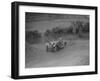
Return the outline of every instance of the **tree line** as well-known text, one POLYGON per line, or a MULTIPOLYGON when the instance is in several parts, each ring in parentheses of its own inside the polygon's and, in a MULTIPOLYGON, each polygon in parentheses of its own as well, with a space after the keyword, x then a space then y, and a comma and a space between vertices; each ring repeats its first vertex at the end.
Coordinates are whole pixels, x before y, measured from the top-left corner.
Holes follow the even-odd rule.
POLYGON ((62 36, 71 34, 72 35, 77 35, 81 36, 83 34, 88 33, 89 35, 89 22, 86 23, 79 21, 74 22, 76 21, 72 22, 71 23, 70 27, 64 27, 66 28, 62 27, 57 27, 50 29, 52 30, 49 29, 44 32, 45 33, 41 33, 37 30, 33 31, 26 31, 26 40, 27 42, 33 44, 38 43, 42 40, 40 39, 43 38, 43 36, 49 38, 50 37, 57 38, 62 36))
POLYGON ((43 34, 48 37, 49 36, 53 36, 57 35, 55 36, 67 35, 71 34, 74 35, 84 33, 89 33, 89 22, 85 23, 84 23, 80 21, 75 21, 77 22, 72 22, 71 26, 69 27, 64 28, 62 27, 56 27, 50 30, 49 29, 43 34))

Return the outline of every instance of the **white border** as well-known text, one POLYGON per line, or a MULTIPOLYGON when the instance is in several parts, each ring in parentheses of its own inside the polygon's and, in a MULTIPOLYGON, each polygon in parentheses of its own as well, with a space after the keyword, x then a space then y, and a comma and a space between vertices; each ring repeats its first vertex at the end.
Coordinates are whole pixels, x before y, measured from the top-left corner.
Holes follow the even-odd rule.
POLYGON ((95 37, 95 11, 93 10, 79 9, 63 8, 46 7, 37 6, 19 6, 19 74, 20 76, 27 75, 33 75, 46 74, 61 73, 67 73, 82 72, 95 71, 95 39, 94 41, 95 37), (90 17, 90 65, 88 66, 75 66, 59 67, 41 68, 37 68, 25 69, 25 12, 33 12, 48 13, 52 13, 67 14, 74 14, 89 15, 90 17))

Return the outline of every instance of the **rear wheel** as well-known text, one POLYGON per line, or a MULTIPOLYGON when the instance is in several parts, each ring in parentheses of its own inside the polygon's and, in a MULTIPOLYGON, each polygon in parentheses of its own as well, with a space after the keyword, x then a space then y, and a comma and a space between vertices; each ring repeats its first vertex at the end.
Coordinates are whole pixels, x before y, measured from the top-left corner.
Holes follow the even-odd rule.
POLYGON ((68 45, 67 44, 67 42, 64 42, 64 46, 68 45))

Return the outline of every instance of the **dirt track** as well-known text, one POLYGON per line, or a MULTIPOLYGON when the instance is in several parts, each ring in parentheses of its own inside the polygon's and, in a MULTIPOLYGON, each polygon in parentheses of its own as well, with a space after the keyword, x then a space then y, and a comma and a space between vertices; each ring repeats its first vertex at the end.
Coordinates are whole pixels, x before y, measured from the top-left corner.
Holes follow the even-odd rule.
POLYGON ((45 44, 32 45, 27 49, 26 54, 27 52, 26 57, 26 68, 41 67, 48 67, 63 66, 69 66, 84 65, 88 65, 89 63, 89 40, 75 40, 72 45, 70 44, 63 49, 58 52, 53 52, 55 53, 50 52, 46 52, 46 49, 45 44))

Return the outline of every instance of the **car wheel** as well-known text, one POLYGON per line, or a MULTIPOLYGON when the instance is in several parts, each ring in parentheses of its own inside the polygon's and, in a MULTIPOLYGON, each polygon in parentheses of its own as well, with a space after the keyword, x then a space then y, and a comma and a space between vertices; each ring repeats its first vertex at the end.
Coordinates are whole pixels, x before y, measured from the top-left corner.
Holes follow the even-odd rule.
POLYGON ((54 49, 55 53, 57 51, 57 47, 55 45, 54 49))

